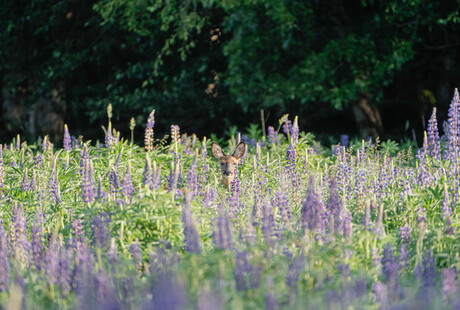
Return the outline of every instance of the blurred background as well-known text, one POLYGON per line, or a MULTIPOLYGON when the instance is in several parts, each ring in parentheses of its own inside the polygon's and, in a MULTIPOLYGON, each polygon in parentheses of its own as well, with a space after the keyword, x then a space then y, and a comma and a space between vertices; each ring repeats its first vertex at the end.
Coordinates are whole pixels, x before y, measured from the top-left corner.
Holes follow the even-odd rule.
POLYGON ((172 1, 126 0, 78 1, 5 0, 0 2, 0 142, 5 142, 18 133, 30 140, 47 134, 57 141, 62 138, 64 123, 68 124, 71 134, 82 135, 87 139, 103 138, 104 133, 100 125, 107 125, 106 105, 113 104, 113 126, 128 137, 130 117, 135 117, 137 138, 141 140, 149 112, 155 107, 155 136, 168 133, 170 124, 178 124, 184 132, 195 133, 199 136, 224 135, 232 125, 243 132, 252 124, 261 124, 261 109, 266 125, 278 126, 278 120, 283 114, 298 115, 301 130, 314 132, 323 141, 338 141, 340 134, 362 137, 375 136, 395 139, 412 138, 414 132, 420 140, 432 110, 436 105, 441 128, 455 88, 460 86, 460 1, 402 0, 373 1, 299 0, 263 0, 220 1, 206 0, 172 1))

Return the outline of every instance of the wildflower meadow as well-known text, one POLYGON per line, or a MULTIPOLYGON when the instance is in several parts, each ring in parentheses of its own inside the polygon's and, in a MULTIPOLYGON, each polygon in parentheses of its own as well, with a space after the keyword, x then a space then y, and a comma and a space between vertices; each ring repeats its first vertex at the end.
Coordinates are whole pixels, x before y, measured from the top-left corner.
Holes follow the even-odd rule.
POLYGON ((176 125, 171 125, 171 134, 162 138, 155 135, 155 111, 148 116, 143 145, 133 144, 134 136, 124 138, 111 124, 111 109, 109 105, 105 141, 93 141, 71 135, 72 129, 65 127, 63 141, 52 141, 47 137, 35 142, 22 141, 20 136, 0 145, 0 308, 11 309, 374 309, 460 309, 458 271, 460 267, 459 211, 460 151, 460 98, 456 89, 444 128, 438 131, 436 110, 432 112, 421 149, 409 142, 401 144, 391 141, 344 139, 331 149, 320 145, 311 133, 301 132, 297 117, 285 116, 267 128, 267 135, 253 136, 237 133, 227 141, 219 141, 229 155, 242 140, 248 149, 239 162, 238 172, 228 188, 222 186, 218 160, 210 154, 212 140, 185 133, 176 125))

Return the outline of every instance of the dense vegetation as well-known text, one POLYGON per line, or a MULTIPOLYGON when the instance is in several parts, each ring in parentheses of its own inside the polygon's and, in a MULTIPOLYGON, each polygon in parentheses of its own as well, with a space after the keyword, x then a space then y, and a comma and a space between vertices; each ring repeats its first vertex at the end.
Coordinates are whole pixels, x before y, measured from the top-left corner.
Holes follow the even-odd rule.
POLYGON ((171 139, 154 139, 155 113, 151 111, 146 127, 143 148, 120 136, 110 123, 112 109, 108 108, 109 121, 103 144, 74 138, 65 127, 62 149, 56 149, 47 137, 37 143, 29 144, 18 137, 0 149, 0 306, 13 309, 28 308, 220 309, 334 308, 407 309, 414 307, 421 309, 458 308, 460 300, 456 270, 460 265, 458 227, 460 99, 456 91, 452 102, 445 134, 439 137, 435 110, 430 120, 423 147, 415 152, 410 144, 401 149, 396 142, 364 141, 348 145, 346 139, 331 152, 320 146, 309 133, 300 133, 297 117, 292 122, 286 114, 275 127, 269 126, 267 137, 250 138, 239 133, 228 141, 228 149, 232 151, 240 138, 248 144, 250 150, 241 160, 238 175, 228 189, 221 187, 217 161, 208 156, 210 141, 182 133, 177 125, 171 125, 171 139))
POLYGON ((156 132, 167 133, 169 124, 176 123, 202 136, 212 132, 222 136, 228 127, 235 124, 241 130, 251 123, 260 123, 260 109, 264 109, 266 121, 273 123, 285 113, 300 115, 301 128, 336 136, 343 133, 363 136, 412 136, 411 129, 415 129, 420 144, 424 123, 433 106, 437 104, 441 117, 446 116, 451 93, 460 77, 459 46, 459 4, 457 0, 433 1, 429 0, 345 1, 328 0, 316 1, 283 0, 249 1, 161 1, 147 0, 51 1, 37 0, 25 2, 11 0, 0 3, 0 78, 1 92, 0 135, 12 137, 19 132, 34 139, 47 133, 60 142, 65 122, 78 134, 96 137, 102 124, 104 107, 110 102, 114 105, 114 124, 124 135, 128 133, 128 117, 134 117, 138 123, 143 123, 153 105, 162 117, 157 121, 156 132))

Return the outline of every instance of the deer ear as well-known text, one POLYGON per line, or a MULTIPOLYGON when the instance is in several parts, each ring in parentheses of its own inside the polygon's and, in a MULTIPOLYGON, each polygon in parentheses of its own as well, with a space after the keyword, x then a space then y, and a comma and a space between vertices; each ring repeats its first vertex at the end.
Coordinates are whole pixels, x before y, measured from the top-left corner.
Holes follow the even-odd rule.
POLYGON ((212 145, 212 152, 215 157, 219 160, 223 159, 223 158, 225 155, 223 151, 219 145, 217 143, 213 142, 212 145))
POLYGON ((246 150, 246 144, 244 142, 240 142, 236 148, 232 156, 233 156, 237 159, 238 159, 242 158, 245 154, 246 150))

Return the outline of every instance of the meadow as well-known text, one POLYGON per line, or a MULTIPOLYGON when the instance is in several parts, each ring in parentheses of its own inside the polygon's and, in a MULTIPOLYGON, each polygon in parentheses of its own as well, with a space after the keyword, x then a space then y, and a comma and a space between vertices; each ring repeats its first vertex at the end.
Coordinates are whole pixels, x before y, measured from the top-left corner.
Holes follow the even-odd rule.
POLYGON ((439 135, 435 109, 430 119, 422 147, 418 149, 410 141, 402 145, 392 141, 344 141, 331 149, 321 146, 311 133, 300 132, 296 119, 285 116, 268 129, 266 137, 236 133, 227 141, 219 141, 230 154, 241 140, 247 144, 249 150, 239 162, 239 173, 229 188, 222 187, 218 161, 211 154, 211 140, 180 132, 178 125, 171 125, 171 135, 156 139, 154 130, 155 118, 154 110, 148 117, 143 145, 133 144, 133 137, 125 139, 111 125, 111 108, 103 143, 72 136, 66 126, 61 148, 55 147, 48 137, 30 144, 18 137, 0 146, 0 308, 15 309, 357 309, 460 309, 460 298, 457 276, 460 265, 459 219, 457 209, 459 197, 460 99, 455 90, 443 136, 439 135))

